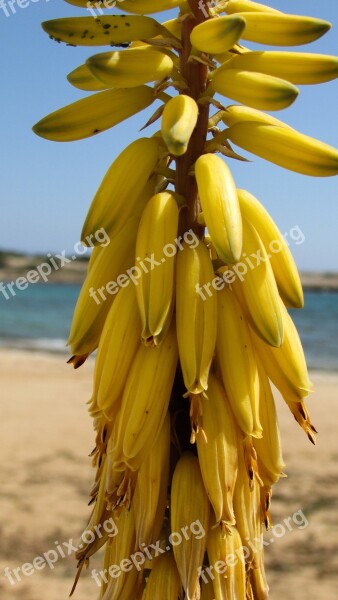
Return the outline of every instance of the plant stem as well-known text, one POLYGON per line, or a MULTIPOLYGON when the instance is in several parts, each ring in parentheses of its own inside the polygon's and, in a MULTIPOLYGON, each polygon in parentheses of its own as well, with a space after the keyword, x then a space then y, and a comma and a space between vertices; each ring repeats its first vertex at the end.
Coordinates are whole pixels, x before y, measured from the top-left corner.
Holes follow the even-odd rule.
MULTIPOLYGON (((188 207, 183 216, 184 223, 181 224, 185 231, 191 228, 201 238, 204 233, 204 227, 197 223, 197 217, 200 211, 197 186, 195 178, 191 174, 192 167, 197 159, 203 152, 208 130, 209 106, 199 106, 199 114, 196 126, 189 143, 187 151, 184 155, 176 159, 176 178, 175 187, 177 192, 185 197, 188 207)), ((195 62, 189 62, 191 51, 190 34, 193 28, 198 24, 206 20, 205 16, 206 12, 200 9, 198 0, 189 0, 189 4, 193 14, 192 18, 187 18, 183 21, 182 28, 182 51, 180 59, 181 74, 187 83, 188 89, 185 93, 191 96, 197 102, 201 94, 205 91, 208 79, 208 66, 195 62)))

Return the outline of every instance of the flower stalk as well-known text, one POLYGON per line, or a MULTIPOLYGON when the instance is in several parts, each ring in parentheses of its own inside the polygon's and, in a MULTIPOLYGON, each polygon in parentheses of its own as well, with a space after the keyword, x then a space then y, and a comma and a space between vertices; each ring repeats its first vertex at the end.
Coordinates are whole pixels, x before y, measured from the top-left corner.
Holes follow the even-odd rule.
MULTIPOLYGON (((186 230, 192 227, 199 236, 203 237, 204 228, 198 224, 198 215, 200 211, 198 196, 198 191, 196 181, 191 172, 194 164, 199 156, 203 153, 208 131, 209 109, 209 104, 199 106, 199 114, 196 127, 190 139, 187 151, 182 157, 176 158, 176 177, 175 188, 177 192, 185 197, 187 201, 188 209, 185 213, 185 221, 183 226, 186 230)), ((205 20, 205 12, 201 11, 196 0, 191 0, 189 4, 193 12, 193 16, 184 20, 182 26, 182 50, 180 58, 181 73, 187 84, 187 93, 197 101, 206 88, 208 80, 208 67, 200 63, 190 60, 192 48, 190 37, 192 31, 197 24, 205 20)))
MULTIPOLYGON (((76 369, 96 350, 93 392, 88 406, 97 436, 92 456, 95 476, 90 503, 94 508, 85 532, 93 534, 90 543, 78 545, 78 576, 93 554, 105 546, 103 570, 92 575, 100 585, 100 600, 208 600, 258 600, 269 598, 262 545, 256 543, 273 523, 270 511, 272 488, 285 474, 276 409, 271 384, 279 390, 296 421, 314 444, 316 435, 305 402, 312 388, 299 335, 286 309, 303 307, 303 293, 297 267, 280 231, 259 200, 246 190, 238 189, 230 169, 232 159, 246 161, 231 144, 289 170, 318 177, 338 174, 338 150, 297 131, 269 113, 289 107, 298 97, 298 84, 324 83, 338 77, 337 57, 299 52, 264 50, 264 45, 295 46, 319 39, 331 26, 320 19, 285 14, 248 0, 223 0, 213 10, 207 0, 118 0, 114 14, 47 21, 42 27, 55 40, 73 45, 104 47, 106 51, 91 57, 68 76, 70 84, 92 94, 43 118, 33 129, 39 136, 56 141, 73 141, 99 134, 160 101, 162 105, 149 117, 140 137, 123 150, 109 168, 89 208, 82 232, 84 243, 103 227, 111 241, 107 247, 95 246, 75 311, 69 339, 71 362, 76 369), (176 18, 163 24, 152 16, 170 8, 179 10, 176 18), (106 523, 116 519, 118 534, 111 539, 106 523), (263 50, 253 51, 243 45, 247 40, 262 44, 263 50), (160 120, 160 130, 147 138, 147 127, 160 120)), ((81 8, 88 8, 86 0, 66 0, 81 8)))

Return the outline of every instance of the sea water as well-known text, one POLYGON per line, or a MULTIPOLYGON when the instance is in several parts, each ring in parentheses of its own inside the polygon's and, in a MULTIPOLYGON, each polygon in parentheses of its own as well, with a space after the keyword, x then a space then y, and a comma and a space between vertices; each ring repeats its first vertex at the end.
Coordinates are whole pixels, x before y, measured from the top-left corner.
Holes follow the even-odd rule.
MULTIPOLYGON (((34 284, 23 291, 17 291, 16 296, 6 300, 4 296, 0 295, 0 347, 56 352, 67 352, 66 343, 69 332, 73 312, 80 289, 79 285, 67 285, 63 284, 47 285, 34 284)), ((290 313, 298 329, 305 351, 309 368, 325 370, 338 370, 338 292, 305 292, 305 307, 301 310, 291 310, 290 313)))

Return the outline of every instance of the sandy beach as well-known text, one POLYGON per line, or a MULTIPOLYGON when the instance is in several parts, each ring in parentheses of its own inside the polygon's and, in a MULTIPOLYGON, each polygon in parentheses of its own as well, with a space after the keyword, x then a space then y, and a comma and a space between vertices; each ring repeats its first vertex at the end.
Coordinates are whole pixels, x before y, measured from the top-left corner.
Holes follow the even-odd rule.
MULTIPOLYGON (((13 570, 71 539, 75 542, 85 526, 90 510, 86 505, 93 475, 88 455, 92 449, 94 438, 90 421, 86 411, 86 403, 91 393, 93 361, 88 362, 79 371, 73 371, 61 356, 0 351, 0 379, 2 403, 1 436, 1 480, 0 595, 3 600, 61 600, 68 597, 75 571, 75 556, 67 556, 56 563, 52 570, 47 566, 28 575, 21 574, 20 581, 11 582, 2 573, 6 567, 13 570)), ((337 398, 338 374, 311 373, 316 390, 308 403, 313 422, 319 431, 317 447, 313 447, 299 428, 281 399, 277 399, 287 476, 275 487, 272 512, 274 524, 281 524, 274 537, 269 533, 265 536, 270 542, 266 550, 266 561, 272 600, 332 600, 338 597, 338 512, 338 448, 336 426, 338 411, 337 398), (283 521, 298 511, 302 511, 301 527, 291 520, 289 529, 283 521)), ((86 572, 78 585, 75 597, 79 600, 91 600, 98 596, 98 587, 86 572)))

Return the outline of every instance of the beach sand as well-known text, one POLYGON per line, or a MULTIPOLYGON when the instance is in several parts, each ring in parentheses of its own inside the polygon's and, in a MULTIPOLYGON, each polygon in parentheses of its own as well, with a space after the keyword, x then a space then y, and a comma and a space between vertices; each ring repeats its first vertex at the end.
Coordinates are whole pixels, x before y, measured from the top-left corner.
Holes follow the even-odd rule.
MULTIPOLYGON (((0 597, 4 600, 61 600, 68 597, 75 571, 75 560, 73 555, 59 560, 52 569, 46 567, 27 576, 19 572, 21 580, 12 585, 2 573, 5 567, 15 569, 56 547, 55 541, 61 544, 79 538, 91 510, 86 506, 93 475, 88 456, 93 447, 94 438, 91 421, 86 412, 86 402, 91 396, 93 361, 89 362, 76 372, 66 365, 63 356, 45 355, 0 351, 0 384, 2 403, 1 434, 0 565, 0 597)), ((338 468, 337 403, 338 375, 327 373, 312 373, 316 390, 308 403, 313 422, 319 431, 317 447, 313 447, 295 422, 281 399, 277 399, 287 476, 275 486, 272 510, 274 523, 279 525, 274 536, 267 532, 266 539, 273 540, 266 549, 266 562, 272 600, 332 600, 338 597, 338 468), (291 517, 300 509, 307 519, 299 518, 298 524, 309 524, 301 529, 291 517), (283 521, 289 517, 289 528, 283 521)), ((74 598, 80 600, 92 600, 98 597, 98 588, 88 571, 81 579, 74 598)), ((90 567, 99 566, 96 558, 90 567)))

